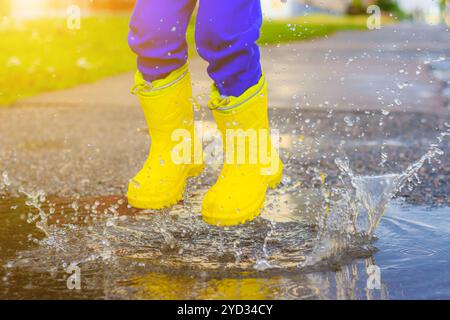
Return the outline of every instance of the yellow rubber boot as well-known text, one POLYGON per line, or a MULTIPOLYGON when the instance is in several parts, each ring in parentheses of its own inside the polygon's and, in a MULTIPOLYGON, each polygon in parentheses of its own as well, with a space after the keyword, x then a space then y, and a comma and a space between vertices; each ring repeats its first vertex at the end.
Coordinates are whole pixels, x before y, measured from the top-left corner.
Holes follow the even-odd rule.
POLYGON ((215 185, 206 193, 202 206, 202 212, 203 220, 211 225, 228 226, 242 224, 253 219, 259 215, 264 203, 267 189, 276 187, 281 180, 283 165, 277 153, 270 140, 270 135, 268 119, 268 110, 267 87, 263 76, 257 84, 250 88, 239 97, 232 97, 222 98, 214 86, 209 106, 213 111, 213 115, 223 138, 224 152, 224 164, 215 185))
POLYGON ((151 141, 151 145, 149 155, 143 167, 130 182, 127 193, 128 203, 134 207, 144 209, 159 209, 170 206, 182 199, 187 178, 199 174, 203 168, 203 160, 201 144, 195 134, 191 83, 187 64, 181 68, 173 72, 164 79, 158 80, 151 83, 144 80, 140 72, 136 73, 133 91, 138 97, 147 123, 151 141))

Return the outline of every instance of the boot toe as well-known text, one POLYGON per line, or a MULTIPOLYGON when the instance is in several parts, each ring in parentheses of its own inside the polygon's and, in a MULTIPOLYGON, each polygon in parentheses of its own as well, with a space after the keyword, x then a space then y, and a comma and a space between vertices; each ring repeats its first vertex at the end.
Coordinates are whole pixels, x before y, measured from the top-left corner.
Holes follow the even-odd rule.
POLYGON ((232 192, 221 192, 221 190, 213 190, 208 191, 204 198, 202 205, 202 212, 203 220, 209 224, 221 226, 231 226, 245 223, 255 218, 260 212, 264 198, 264 192, 262 198, 256 193, 253 195, 245 195, 232 192))
POLYGON ((181 200, 184 188, 183 178, 178 179, 177 182, 166 179, 160 179, 156 181, 153 179, 145 180, 134 178, 129 183, 127 194, 128 202, 131 206, 142 209, 160 209, 174 204, 181 200))

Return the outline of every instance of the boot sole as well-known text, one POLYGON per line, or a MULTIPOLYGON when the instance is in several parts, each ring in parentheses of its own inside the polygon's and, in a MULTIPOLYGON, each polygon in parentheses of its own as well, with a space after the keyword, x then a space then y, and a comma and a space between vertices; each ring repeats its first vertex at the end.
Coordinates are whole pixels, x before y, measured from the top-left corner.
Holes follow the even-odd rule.
POLYGON ((127 195, 128 203, 129 205, 135 208, 140 209, 160 210, 161 209, 168 208, 182 200, 185 191, 187 180, 191 178, 195 177, 202 173, 204 168, 204 165, 192 167, 188 172, 187 170, 186 176, 181 180, 183 181, 180 186, 176 188, 178 190, 172 198, 162 201, 154 201, 136 198, 132 198, 127 195))
MULTIPOLYGON (((211 225, 218 226, 232 226, 241 225, 251 221, 255 219, 261 212, 264 205, 265 199, 265 193, 261 200, 257 202, 254 205, 250 206, 253 209, 249 209, 246 214, 238 217, 233 217, 232 214, 224 214, 223 217, 215 217, 208 212, 202 212, 202 217, 204 222, 211 225)), ((282 175, 282 169, 268 182, 268 189, 274 189, 281 183, 282 175)))

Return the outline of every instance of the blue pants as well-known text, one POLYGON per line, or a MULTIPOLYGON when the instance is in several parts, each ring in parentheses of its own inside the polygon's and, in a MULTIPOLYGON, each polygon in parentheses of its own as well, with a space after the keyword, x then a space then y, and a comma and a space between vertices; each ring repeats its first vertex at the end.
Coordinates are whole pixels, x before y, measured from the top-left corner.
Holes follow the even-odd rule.
MULTIPOLYGON (((208 73, 213 80, 222 95, 233 96, 239 96, 247 89, 257 83, 262 75, 259 49, 255 42, 259 37, 259 32, 262 21, 260 0, 199 0, 199 5, 196 23, 195 36, 198 54, 209 62, 208 73)), ((186 63, 187 55, 186 30, 197 0, 137 0, 130 24, 130 32, 128 38, 128 42, 131 48, 138 56, 138 68, 148 82, 163 78, 186 63)))

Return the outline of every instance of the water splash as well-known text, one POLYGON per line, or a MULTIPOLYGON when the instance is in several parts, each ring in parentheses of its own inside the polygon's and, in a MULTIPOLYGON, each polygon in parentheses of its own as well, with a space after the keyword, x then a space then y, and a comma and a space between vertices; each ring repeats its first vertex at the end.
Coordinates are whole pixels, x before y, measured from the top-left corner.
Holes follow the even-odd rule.
POLYGON ((269 229, 263 242, 262 251, 262 256, 257 259, 254 266, 254 269, 259 271, 263 271, 269 269, 276 268, 279 267, 269 262, 270 256, 269 252, 268 251, 268 243, 271 237, 274 233, 276 227, 276 223, 273 221, 269 221, 269 229))
POLYGON ((40 246, 36 251, 22 252, 23 264, 29 266, 31 261, 36 265, 61 267, 61 261, 68 265, 74 262, 78 265, 98 262, 106 266, 117 261, 147 261, 148 267, 162 268, 169 270, 194 269, 211 272, 225 269, 229 272, 248 270, 265 271, 269 269, 297 270, 297 266, 318 268, 324 265, 328 268, 346 258, 352 259, 372 254, 374 250, 372 243, 375 230, 392 197, 405 186, 413 186, 418 180, 417 171, 428 161, 434 160, 444 152, 438 146, 450 132, 446 131, 439 136, 437 140, 421 158, 407 168, 404 172, 373 176, 361 176, 353 172, 348 161, 341 159, 335 160, 345 187, 329 189, 325 182, 326 175, 317 168, 309 166, 308 173, 313 176, 314 187, 322 185, 309 196, 307 188, 301 187, 299 182, 289 176, 284 176, 282 188, 269 195, 267 209, 277 214, 264 216, 244 226, 224 229, 211 227, 204 224, 199 216, 202 185, 191 185, 181 204, 165 212, 143 211, 134 216, 133 209, 127 207, 123 198, 113 203, 97 198, 91 205, 76 195, 74 199, 67 200, 65 222, 58 224, 53 224, 55 210, 46 198, 46 194, 40 190, 31 192, 22 188, 18 191, 26 197, 26 204, 30 209, 28 220, 45 233, 45 237, 38 242, 40 246), (317 215, 316 220, 310 219, 277 222, 289 204, 294 203, 297 216, 317 215))
POLYGON ((332 261, 338 259, 345 259, 345 252, 357 251, 369 253, 375 249, 371 246, 375 231, 391 199, 406 186, 411 189, 420 181, 418 174, 419 170, 426 162, 439 161, 438 157, 444 154, 443 150, 439 147, 445 137, 450 136, 449 124, 445 124, 446 130, 437 137, 437 142, 430 145, 426 153, 421 156, 417 161, 407 167, 404 172, 379 175, 372 175, 364 176, 355 174, 352 170, 348 160, 336 158, 335 162, 341 173, 340 179, 344 184, 344 188, 334 190, 334 198, 331 202, 330 209, 319 213, 317 243, 313 251, 299 267, 307 267, 318 264, 322 261, 332 261))
POLYGON ((49 230, 48 219, 51 214, 55 212, 53 208, 49 208, 49 212, 47 212, 42 208, 43 204, 46 200, 46 195, 43 190, 31 191, 26 191, 24 188, 20 187, 19 192, 27 197, 25 204, 32 209, 36 209, 29 211, 27 223, 35 223, 36 227, 40 230, 45 233, 46 237, 50 235, 49 230))
POLYGON ((11 184, 11 182, 8 173, 5 171, 3 171, 1 176, 0 183, 0 196, 3 192, 4 194, 10 186, 11 184))

